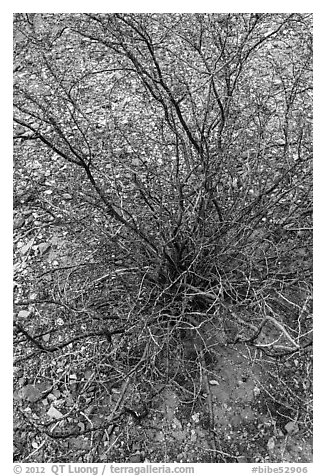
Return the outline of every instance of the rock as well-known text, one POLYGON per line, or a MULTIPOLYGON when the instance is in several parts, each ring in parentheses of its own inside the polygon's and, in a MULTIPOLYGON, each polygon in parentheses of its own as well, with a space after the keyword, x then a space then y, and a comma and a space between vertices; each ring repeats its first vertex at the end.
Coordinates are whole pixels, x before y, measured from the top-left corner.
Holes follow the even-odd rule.
POLYGON ((237 462, 240 463, 248 463, 248 461, 246 457, 244 456, 238 456, 237 458, 237 462))
POLYGON ((47 252, 50 248, 51 247, 51 243, 47 242, 43 242, 38 245, 38 249, 39 249, 41 255, 42 255, 47 252))
POLYGON ((165 439, 165 437, 162 431, 161 431, 157 432, 157 433, 155 437, 155 441, 159 442, 163 442, 165 439))
POLYGON ((269 451, 273 451, 273 450, 275 447, 275 441, 274 437, 273 437, 269 438, 269 439, 267 443, 267 448, 269 451))
POLYGON ((52 392, 52 393, 57 400, 61 395, 61 394, 60 390, 56 389, 55 388, 52 392))
POLYGON ((131 455, 130 459, 129 457, 129 462, 132 463, 138 463, 142 462, 141 454, 139 453, 135 453, 137 454, 131 455))
POLYGON ((172 423, 172 428, 177 429, 182 429, 182 423, 175 417, 174 416, 172 423))
POLYGON ((285 429, 288 434, 293 434, 298 432, 299 430, 298 426, 296 422, 291 421, 285 425, 285 429))
POLYGON ((66 200, 72 200, 73 197, 68 193, 65 193, 61 196, 66 200))
POLYGON ((22 227, 24 225, 25 221, 26 220, 22 217, 19 217, 15 219, 13 223, 13 229, 17 229, 22 227))
POLYGON ((47 395, 47 399, 51 402, 57 399, 52 393, 51 393, 47 395))
POLYGON ((18 367, 19 366, 14 366, 12 370, 13 370, 13 373, 16 378, 22 378, 24 374, 24 370, 23 369, 18 367))
POLYGON ((254 396, 257 397, 261 392, 258 386, 255 386, 253 390, 254 396))
POLYGON ((27 318, 31 315, 32 311, 30 310, 20 310, 18 314, 18 318, 27 318))
POLYGON ((187 432, 183 430, 175 430, 171 433, 173 437, 174 438, 179 441, 184 441, 187 437, 187 432))
POLYGON ((195 430, 193 429, 191 430, 191 434, 190 441, 193 443, 195 443, 197 439, 197 435, 195 430))
POLYGON ((81 432, 83 432, 85 429, 85 424, 82 422, 80 422, 79 421, 78 426, 81 432))
POLYGON ((199 423, 200 419, 200 413, 195 413, 191 416, 192 420, 196 423, 199 423))
POLYGON ((61 419, 63 416, 63 414, 51 405, 50 409, 48 410, 47 414, 50 418, 57 419, 61 419))
POLYGON ((23 210, 22 213, 24 216, 29 216, 33 214, 31 213, 33 213, 31 209, 25 209, 27 210, 23 210))
POLYGON ((21 254, 25 255, 30 249, 32 246, 34 242, 34 239, 30 239, 28 243, 23 246, 22 246, 20 250, 21 254))

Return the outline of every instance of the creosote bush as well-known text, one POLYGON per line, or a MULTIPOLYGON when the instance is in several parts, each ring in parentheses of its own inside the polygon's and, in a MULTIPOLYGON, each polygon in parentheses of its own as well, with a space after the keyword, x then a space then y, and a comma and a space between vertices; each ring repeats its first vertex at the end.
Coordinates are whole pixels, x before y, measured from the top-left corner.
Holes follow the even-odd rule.
MULTIPOLYGON (((57 189, 68 183, 79 198, 71 215, 70 230, 82 215, 88 230, 99 238, 94 255, 99 260, 76 269, 70 276, 55 274, 56 286, 44 290, 43 301, 53 308, 49 322, 55 324, 59 307, 75 344, 83 336, 100 339, 97 351, 108 345, 111 352, 93 357, 99 366, 112 365, 111 387, 143 370, 146 391, 153 398, 155 381, 167 383, 174 381, 188 390, 197 387, 196 375, 218 357, 206 342, 211 332, 219 333, 226 344, 245 343, 279 360, 296 354, 305 356, 311 345, 312 229, 312 54, 311 16, 306 14, 14 14, 15 60, 14 107, 14 133, 17 165, 22 151, 29 147, 47 167, 56 167, 57 189), (191 340, 191 351, 182 345, 191 340)), ((31 346, 42 352, 49 351, 34 334, 34 322, 21 320, 16 327, 31 346)), ((60 349, 60 342, 54 337, 52 351, 60 349)), ((46 332, 47 327, 42 321, 39 331, 46 332)))

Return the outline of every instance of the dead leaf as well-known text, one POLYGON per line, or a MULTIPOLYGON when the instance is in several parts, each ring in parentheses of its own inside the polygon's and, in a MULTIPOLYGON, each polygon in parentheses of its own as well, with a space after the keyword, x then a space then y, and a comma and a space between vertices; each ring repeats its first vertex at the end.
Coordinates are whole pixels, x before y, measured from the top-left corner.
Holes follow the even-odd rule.
POLYGON ((41 394, 40 390, 33 385, 32 384, 28 384, 30 385, 27 385, 21 389, 21 398, 27 400, 32 403, 35 402, 41 398, 41 394))

